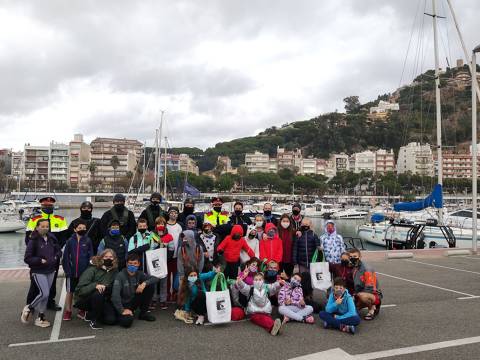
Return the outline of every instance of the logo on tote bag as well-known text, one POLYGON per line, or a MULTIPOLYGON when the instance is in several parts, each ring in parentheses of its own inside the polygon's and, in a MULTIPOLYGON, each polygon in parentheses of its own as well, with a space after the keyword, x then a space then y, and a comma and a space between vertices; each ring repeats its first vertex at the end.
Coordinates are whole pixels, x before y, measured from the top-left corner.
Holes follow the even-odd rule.
POLYGON ((222 312, 226 310, 225 307, 226 309, 225 303, 225 299, 223 298, 221 298, 216 300, 216 305, 217 311, 222 312))

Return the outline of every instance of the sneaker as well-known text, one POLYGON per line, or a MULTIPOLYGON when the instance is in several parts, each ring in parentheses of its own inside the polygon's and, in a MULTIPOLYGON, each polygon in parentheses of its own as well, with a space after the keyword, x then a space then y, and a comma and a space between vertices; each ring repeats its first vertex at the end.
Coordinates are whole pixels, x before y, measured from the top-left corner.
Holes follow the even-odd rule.
POLYGON ((90 322, 89 320, 89 325, 92 330, 99 330, 103 328, 99 326, 98 326, 97 322, 95 320, 91 320, 90 322))
POLYGON ((43 317, 44 316, 40 316, 35 320, 34 325, 39 327, 46 328, 51 326, 50 322, 43 317))
POLYGON ((356 331, 356 327, 352 325, 350 326, 349 327, 349 332, 353 335, 354 335, 356 331))
POLYGON ((324 329, 328 329, 329 326, 327 322, 325 321, 323 321, 323 325, 324 329))
POLYGON ((189 312, 183 312, 185 313, 185 317, 188 319, 193 321, 194 319, 193 315, 189 312))
POLYGON ((67 309, 64 313, 63 317, 63 321, 71 321, 72 319, 72 311, 67 311, 67 309))
POLYGON ((79 310, 77 313, 77 318, 82 319, 80 320, 85 320, 87 312, 86 314, 86 311, 82 310, 79 310))
POLYGON ((198 325, 203 325, 205 320, 205 316, 201 315, 199 315, 197 319, 195 324, 198 325))
POLYGON ((315 320, 313 316, 311 315, 307 316, 304 319, 305 323, 310 324, 314 324, 315 322, 315 320))
POLYGON ((138 318, 141 320, 152 322, 156 320, 155 316, 153 316, 150 312, 146 312, 144 313, 140 313, 138 318))
POLYGON ((30 318, 31 320, 32 311, 29 306, 30 305, 26 305, 23 309, 21 315, 21 322, 25 324, 29 322, 30 318))
POLYGON ((160 302, 159 305, 160 309, 163 310, 164 310, 168 309, 168 306, 166 302, 160 302))
POLYGON ((175 318, 178 320, 184 321, 187 324, 193 324, 193 320, 188 318, 185 311, 178 309, 177 309, 174 314, 175 318))
POLYGON ((151 311, 155 310, 157 305, 157 301, 156 300, 152 300, 149 306, 149 310, 151 311))
POLYGON ((285 324, 290 321, 290 318, 286 316, 284 316, 283 320, 283 324, 285 324))
POLYGON ((275 336, 279 334, 282 326, 282 321, 280 319, 276 319, 273 326, 271 332, 270 330, 271 335, 275 336))
POLYGON ((56 311, 61 311, 62 309, 62 307, 54 301, 53 302, 49 302, 47 305, 47 309, 49 310, 56 311))

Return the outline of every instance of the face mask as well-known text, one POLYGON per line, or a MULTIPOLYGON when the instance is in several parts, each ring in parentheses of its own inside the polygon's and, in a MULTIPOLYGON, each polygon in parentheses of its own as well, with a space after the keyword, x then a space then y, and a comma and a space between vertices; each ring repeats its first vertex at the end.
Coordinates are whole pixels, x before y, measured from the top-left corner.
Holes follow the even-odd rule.
POLYGON ((79 236, 83 236, 86 235, 87 231, 88 230, 78 230, 77 233, 79 236))
POLYGON ((81 211, 81 216, 79 216, 83 219, 91 219, 92 215, 92 211, 90 210, 81 210, 80 213, 81 211))
POLYGON ((276 230, 269 230, 267 233, 268 238, 272 238, 274 237, 276 232, 274 231, 276 230))
POLYGON ((169 220, 176 221, 178 217, 178 214, 175 212, 171 212, 167 215, 169 216, 169 220))
POLYGON ((157 201, 152 201, 151 203, 152 207, 156 208, 155 209, 159 208, 160 203, 157 201))
POLYGON ((41 236, 45 236, 48 232, 50 230, 46 229, 38 229, 37 231, 41 236))
POLYGON ((120 230, 118 229, 111 229, 110 232, 111 235, 114 236, 120 235, 120 230))
POLYGON ((131 264, 127 265, 127 271, 131 273, 136 273, 138 269, 138 267, 134 265, 129 265, 131 264))
POLYGON ((143 234, 146 233, 147 229, 138 229, 139 233, 143 234))
POLYGON ((220 206, 215 206, 214 205, 213 210, 217 212, 221 212, 222 211, 222 207, 220 206))
POLYGON ((291 287, 299 287, 301 285, 300 281, 296 280, 297 279, 292 279, 290 282, 291 287))
POLYGON ((336 290, 335 289, 334 294, 336 297, 341 297, 343 294, 343 290, 336 290))
POLYGON ((263 221, 256 221, 255 223, 256 227, 262 227, 263 225, 263 221))
POLYGON ((292 209, 292 214, 296 216, 298 216, 300 214, 300 210, 296 209, 294 209, 293 211, 292 209))
POLYGON ((327 230, 328 233, 331 234, 336 230, 332 227, 328 227, 327 230))
POLYGON ((46 206, 42 208, 42 211, 47 214, 52 214, 54 209, 53 210, 53 206, 46 206))
POLYGON ((256 272, 257 272, 258 269, 256 265, 253 265, 249 266, 249 271, 253 273, 256 272))
POLYGON ((238 240, 242 237, 241 236, 240 234, 234 234, 233 236, 232 234, 232 239, 237 240, 238 240))
POLYGON ((125 207, 125 205, 121 203, 119 204, 114 204, 114 208, 117 210, 123 210, 125 207))
POLYGON ((113 259, 103 259, 103 265, 107 267, 108 268, 113 266, 113 259))
POLYGON ((235 215, 237 216, 241 216, 243 212, 242 210, 235 210, 235 215))
POLYGON ((156 229, 158 233, 166 231, 165 230, 165 226, 161 225, 157 226, 156 225, 156 229))
POLYGON ((301 230, 305 232, 309 230, 310 228, 310 227, 306 225, 302 225, 301 228, 301 230))
POLYGON ((341 260, 341 264, 342 266, 346 266, 350 265, 350 261, 349 260, 345 260, 343 259, 341 260))
POLYGON ((248 237, 250 239, 254 239, 255 237, 255 235, 253 234, 249 234, 248 237))
POLYGON ((281 224, 282 228, 287 229, 290 227, 290 223, 288 222, 281 222, 281 224))
POLYGON ((264 216, 269 217, 271 216, 271 211, 269 210, 265 210, 264 212, 264 216))
POLYGON ((197 280, 197 276, 189 276, 188 278, 188 282, 191 284, 195 283, 197 280))
POLYGON ((210 235, 212 233, 212 229, 208 228, 207 228, 202 231, 206 234, 210 235))
POLYGON ((350 258, 350 262, 354 267, 359 265, 360 261, 360 259, 358 258, 350 258))
POLYGON ((277 271, 275 270, 268 270, 265 274, 265 278, 269 280, 273 280, 276 279, 277 275, 277 271))
POLYGON ((184 207, 184 210, 183 211, 185 215, 188 215, 193 214, 193 207, 184 207))
POLYGON ((262 280, 254 280, 254 287, 257 289, 261 289, 263 285, 264 281, 262 280))

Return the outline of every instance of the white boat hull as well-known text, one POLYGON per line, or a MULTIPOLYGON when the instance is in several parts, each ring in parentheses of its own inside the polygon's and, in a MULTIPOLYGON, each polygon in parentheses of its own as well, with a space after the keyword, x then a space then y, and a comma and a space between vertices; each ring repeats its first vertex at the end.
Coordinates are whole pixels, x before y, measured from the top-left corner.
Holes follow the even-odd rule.
POLYGON ((0 233, 14 232, 25 229, 25 224, 20 220, 1 220, 0 218, 0 233))
MULTIPOLYGON (((390 227, 381 222, 380 224, 367 224, 359 226, 357 232, 357 236, 364 241, 376 245, 384 247, 386 246, 385 241, 385 232, 388 227, 388 238, 392 240, 405 241, 407 237, 408 227, 390 227)), ((456 247, 461 248, 472 248, 472 229, 462 229, 453 227, 452 230, 456 238, 456 247)), ((448 244, 439 228, 437 227, 430 227, 426 226, 424 231, 426 247, 432 240, 439 246, 448 247, 448 244)), ((479 240, 479 236, 477 236, 477 241, 479 240)))

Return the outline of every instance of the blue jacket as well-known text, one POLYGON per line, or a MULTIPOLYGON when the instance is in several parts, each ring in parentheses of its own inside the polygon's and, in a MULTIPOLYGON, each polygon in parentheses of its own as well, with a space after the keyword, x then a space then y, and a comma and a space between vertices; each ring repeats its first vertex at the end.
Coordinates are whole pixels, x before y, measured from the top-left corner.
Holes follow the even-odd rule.
MULTIPOLYGON (((198 288, 198 281, 190 287, 190 295, 188 299, 186 301, 183 308, 186 311, 191 311, 191 305, 196 297, 197 297, 199 289, 198 288)), ((207 281, 211 280, 215 277, 216 273, 215 271, 209 271, 211 272, 204 273, 200 273, 198 277, 202 291, 206 292, 205 281, 207 281)))
POLYGON ((358 316, 356 308, 354 302, 353 297, 349 293, 346 289, 342 297, 342 303, 337 306, 333 292, 330 293, 327 304, 325 308, 325 311, 332 314, 337 314, 336 319, 343 319, 355 316, 358 316))
POLYGON ((318 246, 320 248, 320 241, 318 237, 311 229, 307 231, 302 233, 301 237, 296 237, 296 240, 294 241, 292 259, 293 263, 304 266, 304 267, 308 267, 311 262, 314 253, 318 246))
POLYGON ((66 277, 79 278, 89 265, 91 257, 94 255, 92 242, 88 236, 84 236, 80 238, 80 241, 77 241, 77 235, 73 234, 67 241, 64 250, 62 262, 63 269, 65 273, 66 277))

